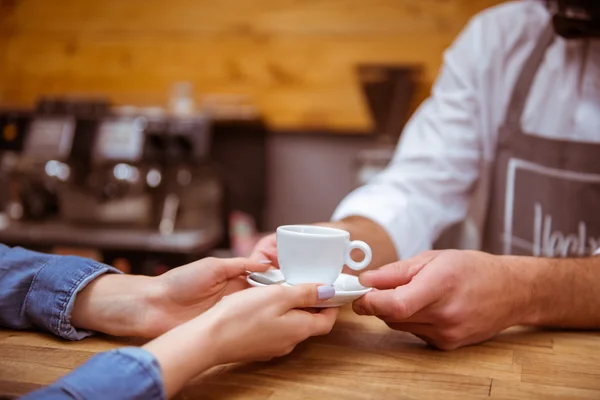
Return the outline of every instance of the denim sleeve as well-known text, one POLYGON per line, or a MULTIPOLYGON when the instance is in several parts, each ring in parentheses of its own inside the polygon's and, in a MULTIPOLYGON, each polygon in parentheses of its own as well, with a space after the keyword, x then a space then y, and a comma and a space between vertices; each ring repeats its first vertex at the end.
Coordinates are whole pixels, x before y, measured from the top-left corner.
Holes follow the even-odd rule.
POLYGON ((79 340, 91 334, 91 332, 76 329, 69 323, 76 294, 97 277, 106 273, 121 273, 116 269, 89 259, 72 256, 60 256, 40 253, 17 247, 11 248, 0 244, 0 326, 15 329, 26 329, 35 327, 51 332, 60 337, 71 340, 79 340))
POLYGON ((79 368, 47 387, 31 393, 23 397, 24 400, 48 399, 110 399, 114 400, 127 399, 140 399, 149 400, 166 398, 161 378, 160 366, 152 354, 143 349, 135 347, 128 347, 95 355, 79 368))

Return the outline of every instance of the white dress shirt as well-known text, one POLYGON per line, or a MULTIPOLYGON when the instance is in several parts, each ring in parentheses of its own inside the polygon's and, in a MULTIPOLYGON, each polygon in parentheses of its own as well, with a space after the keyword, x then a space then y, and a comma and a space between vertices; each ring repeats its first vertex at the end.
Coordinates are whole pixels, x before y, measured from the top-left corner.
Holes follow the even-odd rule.
MULTIPOLYGON (((423 103, 406 126, 393 159, 388 168, 362 187, 347 196, 338 207, 332 219, 337 220, 350 216, 362 216, 377 222, 389 233, 401 258, 407 258, 429 248, 446 228, 465 219, 469 210, 478 206, 472 203, 476 185, 486 178, 488 169, 494 158, 499 126, 503 123, 513 86, 544 27, 549 23, 550 14, 541 1, 525 0, 510 2, 491 8, 474 17, 444 55, 444 62, 430 98, 423 103)), ((559 37, 548 49, 532 88, 523 114, 522 125, 526 132, 533 132, 545 137, 584 142, 600 142, 600 40, 568 41, 559 37)), ((479 198, 481 208, 485 203, 479 198)))

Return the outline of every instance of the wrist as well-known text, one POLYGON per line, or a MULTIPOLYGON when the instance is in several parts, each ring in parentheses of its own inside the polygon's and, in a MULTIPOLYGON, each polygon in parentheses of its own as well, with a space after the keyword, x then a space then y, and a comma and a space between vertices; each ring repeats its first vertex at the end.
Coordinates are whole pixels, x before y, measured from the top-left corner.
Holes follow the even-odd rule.
POLYGON ((544 258, 516 256, 502 256, 504 263, 512 270, 513 282, 513 287, 509 289, 514 295, 516 299, 515 319, 511 325, 519 325, 536 326, 542 324, 544 311, 552 301, 548 296, 553 291, 552 278, 553 271, 552 264, 553 260, 544 258))
POLYGON ((160 366, 163 384, 168 399, 184 386, 186 382, 205 371, 219 364, 218 346, 215 346, 215 341, 219 339, 212 333, 212 325, 203 315, 178 326, 146 344, 143 348, 153 354, 160 366))
POLYGON ((511 285, 510 290, 516 294, 523 292, 527 293, 526 300, 523 304, 520 319, 517 323, 523 325, 597 329, 600 325, 600 310, 597 306, 597 289, 600 285, 599 259, 594 257, 565 259, 528 257, 514 257, 510 264, 519 269, 518 277, 523 280, 521 289, 515 291, 511 285))
POLYGON ((96 279, 77 294, 71 316, 71 323, 74 327, 103 333, 115 336, 148 336, 147 315, 154 298, 157 297, 157 287, 154 283, 154 278, 142 276, 107 274, 96 279))

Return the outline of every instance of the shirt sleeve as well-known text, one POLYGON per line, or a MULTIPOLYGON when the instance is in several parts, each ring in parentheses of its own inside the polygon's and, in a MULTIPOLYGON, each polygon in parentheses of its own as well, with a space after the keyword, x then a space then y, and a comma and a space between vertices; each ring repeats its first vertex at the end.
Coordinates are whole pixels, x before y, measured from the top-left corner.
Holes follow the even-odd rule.
POLYGON ((154 356, 142 348, 132 347, 127 347, 95 355, 89 359, 86 363, 49 386, 21 397, 26 400, 47 399, 112 399, 117 400, 146 399, 150 400, 166 398, 162 381, 160 367, 154 356))
POLYGON ((0 326, 15 329, 40 328, 68 340, 79 340, 91 334, 91 332, 75 329, 70 321, 76 294, 92 281, 101 275, 107 273, 119 273, 121 272, 109 266, 81 257, 44 254, 17 247, 10 248, 0 244, 0 326))
POLYGON ((405 128, 393 159, 388 167, 367 184, 348 195, 337 208, 331 220, 336 221, 351 216, 363 216, 379 224, 388 232, 401 258, 408 258, 422 251, 430 249, 443 230, 465 218, 469 204, 469 195, 480 174, 483 151, 478 94, 481 71, 489 61, 484 58, 493 50, 484 48, 485 33, 482 21, 476 16, 444 55, 444 63, 429 99, 424 102, 411 119, 405 128))

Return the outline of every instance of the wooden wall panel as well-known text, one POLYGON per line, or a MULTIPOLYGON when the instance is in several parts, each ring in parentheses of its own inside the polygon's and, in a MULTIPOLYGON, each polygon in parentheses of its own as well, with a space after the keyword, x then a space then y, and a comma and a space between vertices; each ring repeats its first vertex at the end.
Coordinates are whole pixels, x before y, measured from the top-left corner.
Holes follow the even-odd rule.
POLYGON ((8 19, 13 15, 16 5, 13 1, 5 0, 0 0, 0 105, 3 101, 4 89, 6 87, 5 80, 8 78, 7 73, 6 56, 11 34, 9 27, 8 19))
POLYGON ((352 0, 172 0, 168 2, 153 0, 13 0, 13 7, 0 21, 0 37, 5 37, 4 55, 0 38, 0 85, 5 103, 30 104, 41 93, 106 93, 118 103, 134 103, 142 105, 165 104, 170 85, 176 81, 187 80, 193 82, 198 95, 209 93, 239 93, 248 95, 276 129, 298 129, 309 128, 364 131, 371 128, 354 72, 357 63, 369 62, 423 65, 424 72, 420 98, 425 95, 438 70, 443 51, 466 22, 478 10, 499 2, 495 0, 372 0, 368 2, 352 0))
POLYGON ((3 96, 7 93, 2 89, 6 87, 5 79, 7 79, 6 64, 6 60, 5 60, 7 52, 8 42, 8 37, 0 35, 0 104, 3 100, 3 96))
POLYGON ((465 19, 480 9, 499 2, 488 0, 368 0, 281 0, 173 0, 166 2, 162 0, 92 0, 88 1, 74 0, 11 0, 19 5, 8 19, 17 28, 27 30, 50 31, 152 32, 181 32, 196 33, 220 31, 256 31, 266 33, 342 33, 357 32, 370 33, 393 32, 411 34, 438 32, 446 33, 450 30, 460 29, 465 19))

